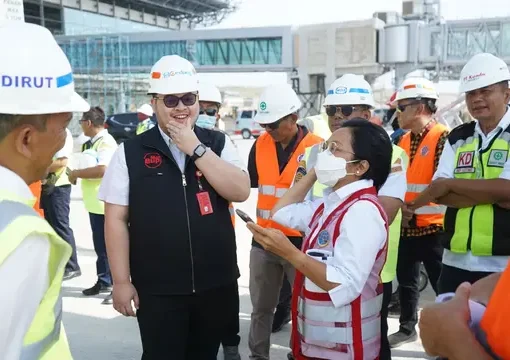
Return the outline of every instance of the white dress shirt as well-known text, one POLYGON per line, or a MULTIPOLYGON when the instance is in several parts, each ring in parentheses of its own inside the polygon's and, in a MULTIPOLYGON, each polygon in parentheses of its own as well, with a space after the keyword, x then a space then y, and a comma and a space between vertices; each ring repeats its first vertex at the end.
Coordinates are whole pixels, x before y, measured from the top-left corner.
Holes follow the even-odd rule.
MULTIPOLYGON (((48 263, 50 247, 48 236, 34 234, 26 237, 23 241, 0 266, 0 284, 4 285, 4 289, 0 294, 0 359, 19 359, 24 337, 32 322, 41 301, 49 285, 48 263)), ((7 197, 11 196, 29 204, 33 204, 34 196, 25 182, 16 174, 7 168, 0 166, 0 191, 5 192, 7 197)))
MULTIPOLYGON (((129 177, 124 148, 122 143, 113 156, 103 178, 99 191, 99 199, 108 203, 125 206, 129 206, 129 177)), ((226 134, 225 137, 225 144, 221 154, 222 159, 238 167, 244 171, 247 171, 244 163, 241 159, 234 144, 226 134)), ((185 162, 186 156, 169 137, 158 127, 162 137, 168 145, 173 156, 181 171, 184 172, 185 162)))
POLYGON ((73 152, 74 143, 72 133, 68 130, 70 129, 66 129, 66 138, 65 143, 62 149, 61 149, 55 154, 54 159, 58 159, 65 158, 69 159, 71 156, 73 152))
MULTIPOLYGON (((443 264, 469 271, 476 272, 502 272, 507 267, 509 256, 474 256, 470 250, 464 254, 454 253, 448 249, 444 249, 443 256, 443 264)), ((456 154, 448 140, 445 144, 437 169, 432 180, 439 178, 454 178, 454 171, 456 167, 456 154)), ((496 128, 486 135, 482 131, 478 122, 476 122, 475 129, 475 136, 480 136, 482 140, 481 149, 487 148, 499 131, 504 130, 510 125, 510 111, 507 111, 496 128)), ((502 172, 498 178, 510 180, 510 160, 507 159, 502 172)))
MULTIPOLYGON (((371 202, 364 200, 360 200, 350 207, 346 212, 340 227, 340 233, 336 241, 332 257, 328 258, 326 274, 326 279, 330 282, 341 284, 328 292, 336 308, 350 303, 360 295, 373 267, 378 252, 384 247, 387 237, 385 223, 377 207, 371 202)), ((317 208, 324 202, 325 208, 314 234, 305 239, 314 239, 315 234, 320 228, 326 218, 344 201, 356 191, 371 187, 374 183, 370 180, 360 180, 343 187, 334 192, 329 188, 324 194, 324 198, 286 206, 275 213, 272 219, 285 226, 299 230, 308 234, 311 230, 308 226, 317 208)))

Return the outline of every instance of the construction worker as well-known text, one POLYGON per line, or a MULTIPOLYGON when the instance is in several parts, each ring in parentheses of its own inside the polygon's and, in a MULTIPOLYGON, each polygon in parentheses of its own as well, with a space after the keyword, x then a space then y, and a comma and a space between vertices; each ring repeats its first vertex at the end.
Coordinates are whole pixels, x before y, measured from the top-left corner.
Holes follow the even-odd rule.
POLYGON ((2 83, 0 89, 0 282, 6 287, 0 299, 0 339, 1 359, 71 360, 72 357, 61 320, 62 310, 61 286, 66 264, 71 255, 71 248, 33 208, 35 199, 28 185, 36 182, 45 177, 54 155, 65 144, 66 130, 74 112, 88 111, 89 105, 74 90, 73 74, 68 60, 48 29, 37 25, 17 22, 0 25, 0 42, 6 51, 0 52, 0 66, 2 73, 2 83))
MULTIPOLYGON (((288 84, 267 86, 261 95, 257 113, 254 120, 267 130, 254 143, 250 152, 248 162, 248 171, 250 175, 252 188, 258 188, 257 217, 257 222, 261 227, 279 229, 286 235, 297 248, 301 248, 302 237, 301 232, 284 227, 270 220, 269 214, 276 202, 290 187, 300 159, 303 155, 305 148, 321 142, 321 138, 309 132, 305 127, 297 125, 298 113, 302 105, 296 93, 288 84)), ((288 262, 279 257, 264 250, 257 242, 253 240, 250 256, 250 281, 249 288, 253 308, 251 316, 249 343, 252 360, 269 360, 270 339, 272 323, 284 274, 285 273, 290 283, 294 282, 294 269, 288 262)), ((290 302, 287 306, 290 312, 290 302)))
POLYGON ((89 155, 92 159, 91 166, 81 169, 74 169, 69 175, 69 180, 72 184, 76 184, 77 178, 82 178, 81 185, 84 206, 88 213, 91 227, 94 247, 97 256, 96 265, 97 281, 93 286, 82 291, 83 295, 88 296, 94 296, 103 293, 108 293, 102 304, 111 304, 112 279, 106 250, 104 230, 104 203, 98 199, 99 186, 112 157, 117 148, 117 144, 115 140, 104 127, 105 119, 104 111, 99 107, 93 107, 89 111, 84 113, 80 122, 81 127, 85 135, 91 139, 82 145, 82 153, 89 155))
MULTIPOLYGON (((419 297, 419 286, 420 267, 423 262, 432 286, 437 295, 437 283, 441 270, 443 223, 444 207, 433 203, 428 203, 416 210, 408 208, 405 204, 402 208, 403 215, 401 237, 399 245, 397 268, 397 278, 399 285, 400 323, 399 331, 389 336, 390 347, 396 347, 417 339, 417 334, 415 328, 418 320, 417 313, 419 297)), ((409 166, 407 170, 407 191, 405 197, 406 203, 414 200, 429 184, 436 169, 448 134, 447 128, 434 120, 433 116, 436 110, 437 92, 432 82, 423 78, 410 78, 405 80, 398 89, 396 98, 399 124, 402 129, 411 131, 402 136, 398 146, 404 149, 409 158, 409 166)))
MULTIPOLYGON (((199 115, 195 124, 196 125, 206 129, 215 129, 224 132, 217 127, 220 117, 219 112, 222 102, 221 94, 218 88, 211 84, 199 82, 199 104, 200 108, 199 115)), ((232 313, 230 319, 227 331, 222 341, 223 351, 225 360, 240 360, 239 348, 240 338, 239 333, 240 329, 239 320, 239 295, 237 289, 237 294, 233 294, 232 304, 234 305, 231 309, 232 313)), ((232 224, 235 230, 235 211, 231 202, 229 208, 232 224)))
POLYGON ((70 226, 69 217, 70 217, 71 185, 68 178, 67 171, 67 165, 73 153, 74 144, 72 133, 66 128, 66 139, 64 147, 55 154, 53 161, 48 170, 49 174, 46 178, 42 187, 41 205, 44 210, 44 214, 45 218, 48 222, 59 235, 63 239, 71 246, 73 251, 70 259, 65 268, 64 280, 69 280, 76 277, 81 276, 81 270, 78 261, 74 233, 70 226))
POLYGON ((472 283, 494 272, 502 272, 508 262, 510 251, 510 221, 510 163, 507 158, 510 147, 510 112, 507 107, 510 100, 510 90, 508 84, 510 73, 504 61, 490 54, 485 53, 476 55, 469 60, 461 72, 460 91, 465 93, 467 108, 476 121, 458 126, 450 134, 433 181, 430 185, 413 204, 412 209, 426 202, 433 201, 447 206, 444 224, 445 230, 445 249, 443 257, 443 267, 439 283, 439 293, 453 292, 463 282, 472 283))
POLYGON ((386 122, 390 123, 393 130, 393 133, 389 136, 394 144, 398 144, 401 138, 406 132, 400 126, 398 122, 398 115, 396 98, 397 92, 394 92, 390 98, 386 105, 390 107, 386 114, 386 122))
MULTIPOLYGON (((384 285, 383 294, 383 300, 381 312, 381 338, 382 342, 380 356, 381 360, 391 359, 391 352, 388 342, 388 325, 387 321, 388 313, 388 306, 390 302, 393 288, 392 283, 396 275, 396 271, 401 222, 402 215, 400 209, 403 203, 407 186, 406 171, 408 160, 407 156, 402 148, 393 145, 392 160, 392 167, 389 176, 378 192, 378 198, 387 215, 390 226, 387 259, 381 274, 382 281, 384 285)), ((361 77, 351 74, 345 74, 334 82, 329 89, 325 102, 330 130, 333 132, 346 121, 355 118, 370 119, 372 109, 374 105, 373 92, 369 83, 361 77)), ((305 156, 301 162, 295 176, 297 182, 315 167, 320 150, 319 145, 315 146, 306 149, 305 156)), ((317 181, 307 195, 308 201, 324 197, 323 192, 327 187, 317 181)), ((292 219, 288 219, 289 223, 283 225, 291 226, 292 219)))
POLYGON ((154 127, 155 123, 153 119, 152 119, 154 112, 153 114, 153 109, 151 105, 149 104, 144 104, 139 108, 137 110, 137 115, 139 122, 137 126, 136 132, 136 136, 154 127))
POLYGON ((114 282, 113 292, 114 308, 125 316, 136 316, 139 326, 144 360, 168 358, 179 360, 215 360, 222 339, 226 332, 237 295, 239 271, 237 264, 235 234, 231 221, 228 203, 245 201, 250 194, 249 179, 244 165, 231 141, 221 132, 194 126, 199 114, 199 93, 198 76, 192 64, 181 56, 163 56, 152 68, 149 83, 149 91, 158 122, 158 126, 123 143, 116 152, 103 180, 99 196, 106 204, 106 234, 108 251, 114 282))

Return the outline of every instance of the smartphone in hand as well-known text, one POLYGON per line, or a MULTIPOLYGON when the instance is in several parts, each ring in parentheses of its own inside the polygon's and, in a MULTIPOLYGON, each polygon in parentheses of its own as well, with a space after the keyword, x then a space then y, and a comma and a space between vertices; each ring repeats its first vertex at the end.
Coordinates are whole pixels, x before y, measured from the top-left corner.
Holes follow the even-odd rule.
POLYGON ((249 215, 242 211, 238 209, 235 210, 238 216, 246 223, 251 222, 255 223, 250 217, 249 215))

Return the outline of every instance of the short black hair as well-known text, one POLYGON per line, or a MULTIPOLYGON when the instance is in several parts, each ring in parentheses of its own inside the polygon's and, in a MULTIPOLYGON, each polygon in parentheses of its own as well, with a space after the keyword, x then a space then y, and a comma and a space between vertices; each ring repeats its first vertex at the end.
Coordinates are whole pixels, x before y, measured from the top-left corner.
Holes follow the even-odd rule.
POLYGON ((361 118, 356 118, 343 122, 340 128, 349 128, 351 131, 351 144, 356 160, 366 160, 369 164, 369 168, 367 172, 362 175, 361 179, 372 180, 377 190, 384 184, 390 174, 392 154, 392 144, 389 136, 385 130, 381 127, 361 118))
POLYGON ((104 126, 105 120, 105 114, 101 107, 97 106, 95 107, 91 107, 89 111, 85 112, 82 117, 85 120, 89 120, 96 127, 100 127, 104 126))

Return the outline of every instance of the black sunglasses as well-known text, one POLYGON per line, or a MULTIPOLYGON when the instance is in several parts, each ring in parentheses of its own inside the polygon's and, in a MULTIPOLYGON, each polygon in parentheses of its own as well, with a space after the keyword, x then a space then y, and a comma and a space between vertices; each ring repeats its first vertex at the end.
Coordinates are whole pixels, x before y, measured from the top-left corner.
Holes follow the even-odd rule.
POLYGON ((205 115, 204 114, 208 116, 215 116, 217 112, 217 109, 211 108, 208 108, 204 109, 200 109, 200 110, 199 114, 201 115, 205 115))
POLYGON ((272 130, 277 130, 280 125, 283 119, 280 119, 275 122, 267 124, 260 124, 260 126, 264 128, 268 128, 272 130))
POLYGON ((174 95, 165 95, 165 96, 161 98, 157 97, 154 97, 155 99, 162 100, 164 104, 167 108, 174 108, 178 106, 179 102, 183 102, 181 103, 186 106, 191 106, 195 104, 198 98, 198 94, 191 93, 187 93, 179 97, 179 96, 174 95))
POLYGON ((351 115, 355 110, 359 109, 363 109, 363 107, 350 105, 330 105, 326 106, 326 114, 329 116, 335 116, 336 113, 340 110, 340 111, 344 117, 347 117, 351 115))
POLYGON ((398 112, 403 112, 405 111, 407 107, 414 105, 420 104, 423 102, 419 101, 414 101, 407 104, 399 105, 398 104, 396 108, 398 112))

